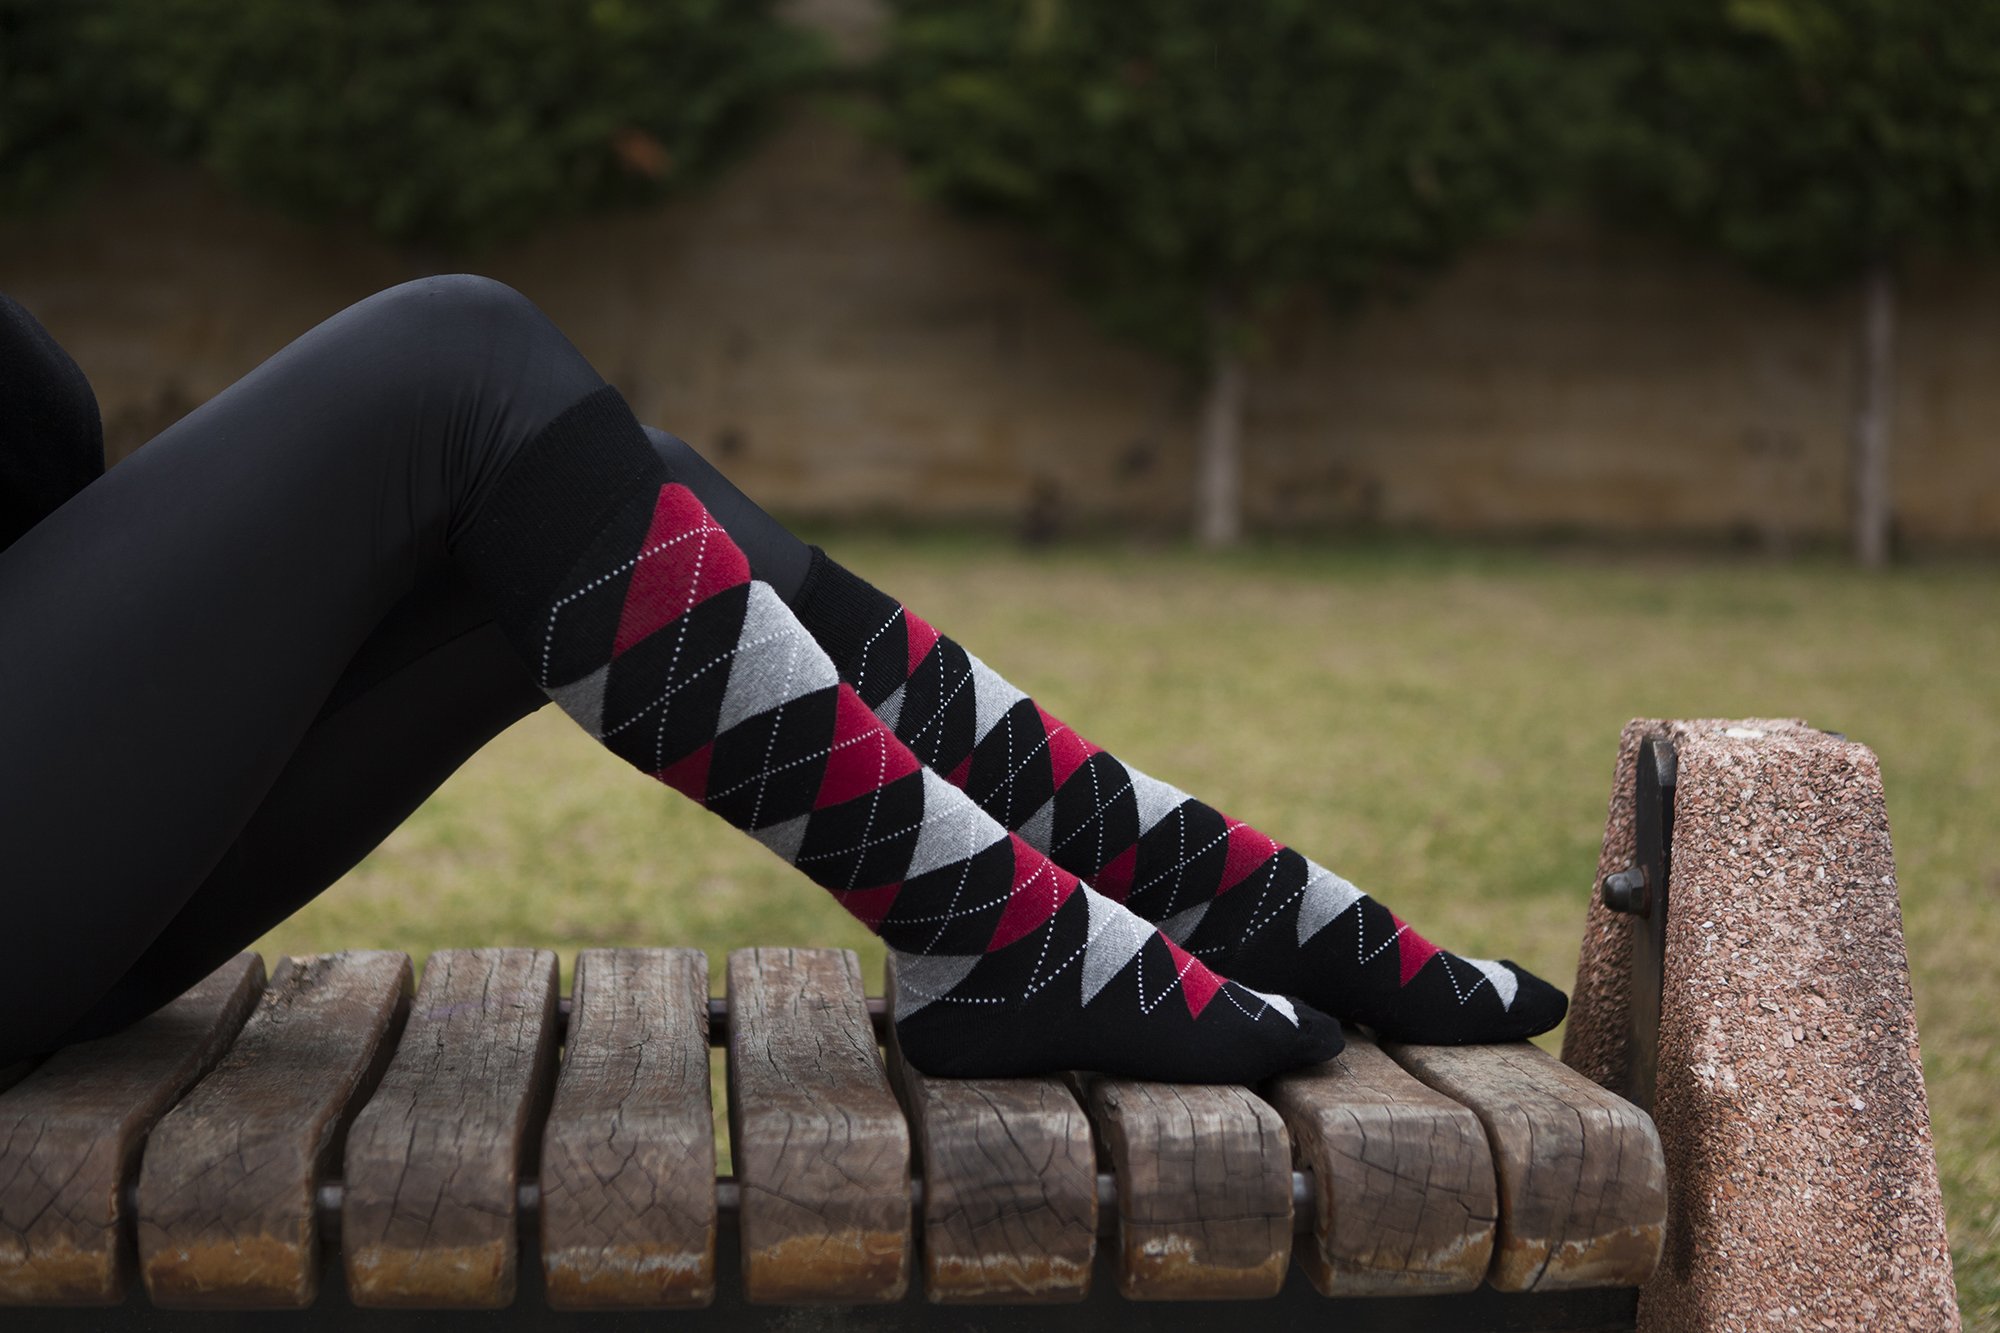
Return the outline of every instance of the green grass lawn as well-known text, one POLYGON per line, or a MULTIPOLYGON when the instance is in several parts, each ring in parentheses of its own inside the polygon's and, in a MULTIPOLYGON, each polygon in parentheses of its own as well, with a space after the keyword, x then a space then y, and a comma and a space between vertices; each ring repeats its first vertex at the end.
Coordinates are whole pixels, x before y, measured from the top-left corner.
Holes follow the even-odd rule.
MULTIPOLYGON (((1182 550, 1102 548, 1025 552, 994 540, 833 540, 845 561, 898 595, 1104 746, 1303 849, 1379 895, 1447 948, 1514 959, 1566 986, 1573 974, 1620 728, 1631 716, 1799 716, 1872 745, 1885 771, 1929 1088, 1967 1326, 2000 1326, 2000 988, 1993 965, 2000 952, 2000 572, 1989 564, 1921 567, 1872 578, 1829 562, 1765 563, 1391 543, 1317 550, 1263 549, 1217 561, 1182 550)), ((620 765, 548 708, 491 744, 358 870, 260 943, 264 953, 542 942, 564 952, 612 942, 697 945, 709 950, 718 986, 723 951, 749 943, 854 946, 878 979, 881 949, 829 899, 754 843, 620 765)))

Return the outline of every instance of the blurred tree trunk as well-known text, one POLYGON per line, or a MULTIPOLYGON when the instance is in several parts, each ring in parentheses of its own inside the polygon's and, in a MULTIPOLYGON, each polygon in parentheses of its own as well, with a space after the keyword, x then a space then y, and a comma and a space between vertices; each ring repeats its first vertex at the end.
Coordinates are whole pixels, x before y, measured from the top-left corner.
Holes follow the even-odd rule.
POLYGON ((1210 302, 1208 338, 1209 354, 1200 412, 1196 506, 1196 534, 1202 545, 1215 549, 1234 545, 1242 535, 1241 503, 1242 439, 1245 391, 1245 369, 1235 330, 1232 305, 1219 296, 1210 302))
POLYGON ((1854 557, 1865 568, 1878 569, 1888 564, 1893 500, 1891 478, 1895 310, 1896 295, 1893 271, 1886 260, 1875 263, 1863 277, 1859 384, 1853 428, 1851 464, 1851 535, 1854 557))

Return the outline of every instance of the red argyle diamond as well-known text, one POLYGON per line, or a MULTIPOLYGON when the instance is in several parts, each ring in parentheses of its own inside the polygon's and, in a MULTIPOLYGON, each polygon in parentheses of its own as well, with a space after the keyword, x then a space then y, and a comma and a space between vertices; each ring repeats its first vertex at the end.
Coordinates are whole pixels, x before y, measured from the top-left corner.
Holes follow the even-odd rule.
POLYGON ((699 803, 704 801, 714 747, 713 742, 704 744, 694 752, 671 764, 654 775, 659 780, 699 803))
POLYGON ((1400 964, 1400 985, 1407 985, 1430 958, 1440 950, 1392 913, 1392 917, 1399 931, 1397 939, 1400 964))
POLYGON ((1048 921, 1078 885, 1079 881, 1035 852, 1016 834, 1009 833, 1009 840, 1014 856, 1013 886, 986 952, 991 952, 1018 941, 1048 921))
POLYGON ((748 562, 736 545, 716 528, 698 499, 684 486, 669 483, 659 491, 651 524, 631 574, 612 651, 614 659, 716 593, 750 580, 748 562))
POLYGON ((1222 979, 1184 951, 1163 933, 1160 937, 1169 951, 1179 975, 1182 992, 1191 1016, 1197 1018, 1223 984, 1222 979))
POLYGON ((909 675, 914 675, 919 665, 935 645, 940 636, 937 630, 905 608, 903 612, 907 638, 907 671, 909 675))
POLYGON ((1241 822, 1234 822, 1229 825, 1227 839, 1227 850, 1222 880, 1218 892, 1225 892, 1243 881, 1271 859, 1280 849, 1280 845, 1266 835, 1241 822))
POLYGON ((1070 776, 1101 748, 1085 740, 1076 732, 1044 710, 1037 703, 1036 708, 1048 739, 1048 752, 1054 786, 1060 788, 1070 776))
POLYGON ((849 684, 839 684, 831 748, 814 808, 823 809, 867 794, 919 770, 919 761, 870 710, 849 684))

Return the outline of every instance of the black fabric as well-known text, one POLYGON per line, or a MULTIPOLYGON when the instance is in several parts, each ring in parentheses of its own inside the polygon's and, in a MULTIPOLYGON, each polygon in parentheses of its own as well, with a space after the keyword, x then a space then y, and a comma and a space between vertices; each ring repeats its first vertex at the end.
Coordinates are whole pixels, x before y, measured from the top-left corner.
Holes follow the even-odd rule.
POLYGON ((896 662, 892 671, 868 672, 865 663, 874 642, 887 642, 878 632, 901 612, 900 603, 828 557, 820 547, 811 548, 811 566, 798 595, 791 601, 801 620, 844 671, 871 708, 878 707, 902 680, 908 661, 896 662))
POLYGON ((318 895, 361 860, 489 739, 548 701, 478 600, 454 575, 432 581, 405 598, 363 645, 242 829, 212 870, 122 975, 59 1040, 64 1043, 113 1032, 166 1003, 318 895))
POLYGON ((619 392, 606 385, 559 414, 519 453, 476 516, 468 521, 458 554, 477 566, 490 599, 541 605, 616 508, 642 483, 657 487, 665 472, 619 392))
MULTIPOLYGON (((433 598, 454 569, 452 540, 515 452, 557 416, 604 385, 590 365, 525 298, 490 280, 451 276, 402 285, 355 305, 312 329, 47 515, 0 556, 0 845, 6 856, 7 965, 0 970, 0 1062, 46 1047, 113 993, 179 917, 205 887, 252 893, 251 876, 272 866, 271 844, 254 836, 265 802, 293 791, 326 795, 317 824, 303 807, 274 819, 303 840, 276 851, 301 867, 278 872, 299 900, 384 831, 421 782, 392 783, 392 798, 299 774, 293 765, 325 748, 369 682, 341 683, 370 646, 411 598, 433 598), (327 713, 338 690, 350 707, 327 713)), ((393 759, 435 776, 458 737, 420 733, 394 743, 393 759)), ((180 930, 178 946, 223 955, 255 938, 252 918, 223 912, 225 936, 180 930)), ((447 643, 426 628, 363 670, 393 669, 447 643)), ((146 969, 159 975, 175 960, 153 957, 146 969)))
POLYGON ((101 424, 96 399, 83 372, 26 308, 0 292, 0 551, 104 472, 101 424))
MULTIPOLYGON (((0 985, 0 1063, 125 1025, 163 1004, 324 889, 368 852, 485 741, 547 700, 456 565, 455 546, 522 445, 554 424, 578 448, 609 421, 630 430, 627 407, 529 301, 496 282, 456 275, 401 285, 333 316, 97 480, 41 464, 4 499, 32 528, 0 555, 0 876, 9 915, 0 985)), ((648 430, 655 454, 722 516, 733 515, 759 577, 805 569, 808 551, 671 435, 648 430)), ((31 348, 18 323, 0 372, 94 404, 69 358, 35 325, 31 348)), ((22 396, 8 393, 0 429, 25 459, 51 437, 17 428, 22 396)))

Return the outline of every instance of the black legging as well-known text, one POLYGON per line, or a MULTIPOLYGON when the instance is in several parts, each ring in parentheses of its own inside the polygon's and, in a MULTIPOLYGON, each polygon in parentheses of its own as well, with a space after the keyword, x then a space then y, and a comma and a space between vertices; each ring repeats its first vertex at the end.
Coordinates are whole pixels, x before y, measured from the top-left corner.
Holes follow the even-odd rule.
MULTIPOLYGON (((71 499, 0 555, 0 883, 7 947, 0 971, 0 1064, 121 1027, 165 1003, 332 883, 366 854, 487 739, 546 701, 452 561, 454 544, 515 452, 549 421, 604 382, 562 334, 525 298, 490 279, 428 278, 375 295, 314 328, 71 499)), ((803 582, 811 552, 679 440, 648 431, 675 478, 690 486, 749 556, 754 572, 789 599, 803 582)))

